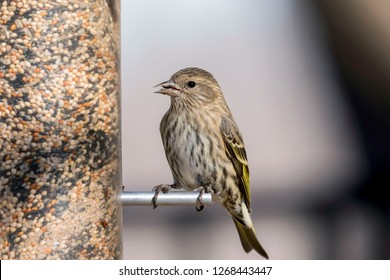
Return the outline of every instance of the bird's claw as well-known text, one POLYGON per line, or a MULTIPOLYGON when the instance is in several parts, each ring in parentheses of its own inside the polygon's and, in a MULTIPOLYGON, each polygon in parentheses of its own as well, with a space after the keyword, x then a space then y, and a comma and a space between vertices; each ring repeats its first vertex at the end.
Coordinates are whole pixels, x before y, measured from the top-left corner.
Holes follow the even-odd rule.
POLYGON ((153 209, 154 209, 158 206, 157 204, 157 200, 158 196, 161 192, 166 193, 167 193, 174 188, 174 185, 170 185, 160 184, 152 189, 155 193, 155 194, 152 199, 152 201, 153 209))
POLYGON ((200 212, 201 211, 205 208, 205 206, 202 201, 203 194, 206 193, 210 193, 212 192, 212 188, 209 186, 202 186, 194 190, 200 192, 198 197, 197 198, 197 203, 199 204, 201 204, 196 206, 196 211, 200 212))

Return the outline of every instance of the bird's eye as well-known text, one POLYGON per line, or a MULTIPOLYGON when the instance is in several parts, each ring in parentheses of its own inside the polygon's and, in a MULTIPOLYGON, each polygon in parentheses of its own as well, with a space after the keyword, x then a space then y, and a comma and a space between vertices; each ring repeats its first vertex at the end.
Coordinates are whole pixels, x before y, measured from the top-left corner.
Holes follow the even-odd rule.
POLYGON ((197 85, 196 84, 194 81, 190 81, 187 83, 188 87, 193 88, 197 85))

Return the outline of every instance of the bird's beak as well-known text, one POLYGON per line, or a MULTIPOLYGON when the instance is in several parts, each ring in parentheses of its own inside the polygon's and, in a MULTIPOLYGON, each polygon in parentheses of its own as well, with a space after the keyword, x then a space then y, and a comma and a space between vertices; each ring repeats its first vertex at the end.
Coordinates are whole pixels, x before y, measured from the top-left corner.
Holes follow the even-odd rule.
POLYGON ((172 97, 178 97, 181 92, 181 90, 176 83, 175 83, 171 80, 173 79, 166 81, 155 86, 156 87, 161 87, 158 91, 154 92, 157 93, 171 96, 172 97))

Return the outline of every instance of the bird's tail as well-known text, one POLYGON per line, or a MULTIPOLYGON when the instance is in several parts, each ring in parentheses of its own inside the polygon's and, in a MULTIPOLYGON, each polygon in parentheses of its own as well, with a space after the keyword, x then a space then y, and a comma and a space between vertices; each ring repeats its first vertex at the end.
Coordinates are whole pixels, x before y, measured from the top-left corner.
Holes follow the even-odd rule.
POLYGON ((233 215, 232 217, 238 232, 244 250, 247 254, 253 249, 266 259, 269 259, 268 255, 264 248, 261 245, 257 238, 252 221, 249 214, 247 207, 243 205, 242 210, 244 219, 240 220, 237 216, 233 215))

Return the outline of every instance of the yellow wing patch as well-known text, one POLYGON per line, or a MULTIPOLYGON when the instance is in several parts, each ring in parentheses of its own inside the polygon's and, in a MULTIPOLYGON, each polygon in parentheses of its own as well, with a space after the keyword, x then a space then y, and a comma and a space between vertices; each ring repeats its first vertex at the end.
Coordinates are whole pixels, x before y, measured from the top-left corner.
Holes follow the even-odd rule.
POLYGON ((250 213, 250 203, 251 195, 250 190, 249 171, 247 158, 245 149, 242 137, 237 126, 233 120, 229 117, 223 117, 221 123, 220 129, 226 148, 227 155, 228 155, 232 162, 238 178, 239 180, 239 187, 241 192, 243 196, 250 213))

